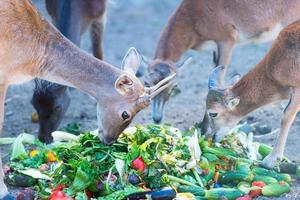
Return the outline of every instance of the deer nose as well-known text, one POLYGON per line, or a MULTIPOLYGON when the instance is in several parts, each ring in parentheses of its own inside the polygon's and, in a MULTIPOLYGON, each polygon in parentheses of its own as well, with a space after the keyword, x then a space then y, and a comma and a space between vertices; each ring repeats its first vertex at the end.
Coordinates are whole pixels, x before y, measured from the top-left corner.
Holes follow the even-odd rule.
POLYGON ((102 142, 106 145, 112 145, 115 141, 116 143, 117 138, 110 136, 103 131, 98 130, 100 131, 98 131, 98 136, 101 142, 102 142))
POLYGON ((157 115, 157 114, 153 116, 153 119, 154 123, 159 124, 161 123, 162 119, 162 115, 157 115))

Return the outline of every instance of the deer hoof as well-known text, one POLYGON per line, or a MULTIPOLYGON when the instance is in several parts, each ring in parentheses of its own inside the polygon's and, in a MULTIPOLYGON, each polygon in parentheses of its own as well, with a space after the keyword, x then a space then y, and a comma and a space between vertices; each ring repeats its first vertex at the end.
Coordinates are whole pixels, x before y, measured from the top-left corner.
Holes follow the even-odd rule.
POLYGON ((273 169, 281 160, 282 158, 282 156, 276 155, 269 154, 271 155, 269 155, 263 159, 262 164, 262 166, 269 169, 273 169))

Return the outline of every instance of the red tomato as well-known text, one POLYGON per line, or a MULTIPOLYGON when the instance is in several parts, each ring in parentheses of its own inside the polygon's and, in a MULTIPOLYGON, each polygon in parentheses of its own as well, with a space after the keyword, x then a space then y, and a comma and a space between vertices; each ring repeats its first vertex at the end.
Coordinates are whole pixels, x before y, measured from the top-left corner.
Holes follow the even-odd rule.
POLYGON ((144 172, 146 167, 144 162, 141 156, 138 157, 134 160, 132 162, 132 167, 136 170, 141 171, 139 172, 144 172))
POLYGON ((235 200, 252 200, 252 199, 249 195, 245 195, 247 196, 240 197, 235 200))
POLYGON ((49 200, 60 200, 64 198, 65 198, 65 196, 64 192, 57 190, 55 192, 54 190, 50 196, 49 195, 49 200))
POLYGON ((52 191, 61 191, 66 188, 66 185, 64 184, 61 184, 57 185, 57 187, 52 191))
POLYGON ((209 169, 203 169, 202 172, 204 175, 208 174, 209 173, 209 169))
POLYGON ((86 195, 89 199, 92 198, 93 194, 91 191, 87 190, 85 190, 85 193, 86 195))
POLYGON ((260 189, 255 189, 257 190, 252 190, 249 192, 249 196, 253 198, 260 196, 262 194, 262 190, 260 189))
POLYGON ((256 186, 262 188, 267 185, 262 181, 254 181, 253 183, 252 181, 252 186, 256 186))

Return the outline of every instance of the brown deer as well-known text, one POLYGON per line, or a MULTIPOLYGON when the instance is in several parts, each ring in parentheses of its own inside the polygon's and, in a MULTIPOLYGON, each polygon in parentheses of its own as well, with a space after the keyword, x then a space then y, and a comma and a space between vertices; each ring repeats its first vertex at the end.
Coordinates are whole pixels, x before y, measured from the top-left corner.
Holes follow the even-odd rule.
MULTIPOLYGON (((97 116, 99 126, 104 131, 99 131, 99 137, 106 144, 111 144, 117 139, 119 135, 129 124, 138 112, 150 104, 150 100, 171 84, 173 84, 174 76, 171 76, 152 87, 144 87, 142 83, 136 78, 135 74, 140 64, 140 56, 133 47, 129 50, 124 59, 122 69, 117 68, 90 55, 81 50, 67 39, 55 28, 40 16, 29 0, 1 0, 0 3, 0 110, 0 125, 3 126, 4 110, 4 103, 6 91, 9 85, 14 84, 19 84, 34 78, 38 78, 64 85, 77 88, 82 91, 89 94, 96 99, 98 106, 97 116)), ((9 194, 3 180, 4 173, 1 167, 0 176, 0 199, 8 199, 13 198, 9 194)))
POLYGON ((282 158, 286 141, 290 127, 300 107, 300 21, 297 21, 282 30, 271 48, 265 57, 255 67, 232 86, 227 87, 217 84, 220 76, 225 67, 217 67, 212 73, 209 78, 209 90, 206 101, 207 113, 207 119, 205 123, 208 123, 211 130, 206 134, 213 137, 216 141, 220 141, 234 125, 246 115, 256 109, 268 104, 278 101, 289 99, 289 102, 284 111, 281 121, 280 133, 275 146, 271 154, 263 160, 263 165, 270 168, 274 167, 277 160, 282 158))
MULTIPOLYGON (((182 64, 177 63, 184 52, 190 49, 202 50, 200 49, 206 42, 211 41, 215 42, 217 46, 217 53, 215 61, 216 66, 221 65, 225 67, 220 76, 220 83, 223 83, 227 67, 230 61, 233 48, 237 43, 258 42, 274 40, 282 28, 300 18, 300 0, 266 0, 262 1, 252 0, 183 0, 183 1, 169 20, 161 35, 158 43, 153 61, 148 62, 147 82, 151 85, 156 83, 173 73, 176 73, 182 64)), ((152 115, 154 122, 161 123, 165 103, 169 98, 172 89, 174 85, 156 97, 153 102, 153 111, 152 115)))
MULTIPOLYGON (((71 41, 78 46, 80 47, 81 35, 90 28, 93 51, 93 55, 97 58, 103 60, 102 42, 104 26, 104 18, 106 7, 106 0, 91 0, 87 1, 83 0, 45 0, 46 6, 48 12, 51 16, 54 23, 61 33, 71 41)), ((34 93, 32 97, 32 103, 39 116, 39 139, 44 142, 48 143, 52 142, 52 138, 51 133, 57 129, 70 103, 70 99, 69 92, 66 86, 48 82, 37 79, 35 82, 35 86, 34 93)))

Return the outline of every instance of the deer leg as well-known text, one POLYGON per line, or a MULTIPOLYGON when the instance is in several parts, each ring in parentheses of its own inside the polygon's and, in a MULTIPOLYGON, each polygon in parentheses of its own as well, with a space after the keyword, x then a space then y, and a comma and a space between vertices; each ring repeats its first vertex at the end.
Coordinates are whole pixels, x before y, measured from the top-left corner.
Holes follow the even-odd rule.
POLYGON ((223 70, 221 75, 220 76, 219 83, 222 85, 224 85, 225 81, 225 77, 227 69, 228 66, 231 58, 233 49, 236 41, 234 37, 223 41, 217 42, 217 51, 218 49, 217 55, 214 55, 215 58, 214 58, 216 66, 224 65, 222 66, 224 66, 224 70, 223 70))
MULTIPOLYGON (((4 104, 6 92, 7 87, 6 84, 0 84, 0 135, 2 132, 4 117, 4 104)), ((0 154, 0 165, 1 169, 0 174, 0 199, 8 199, 9 193, 7 188, 4 182, 4 174, 2 164, 2 159, 0 154)))
POLYGON ((295 89, 291 95, 291 96, 290 100, 284 111, 283 116, 281 120, 281 124, 280 133, 274 148, 270 155, 267 156, 263 161, 262 165, 268 168, 274 168, 277 162, 277 161, 282 159, 287 138, 289 130, 294 120, 296 115, 300 108, 300 89, 295 89))
POLYGON ((102 17, 101 18, 93 22, 91 26, 91 37, 92 43, 93 53, 95 57, 101 60, 103 60, 103 51, 102 42, 103 38, 104 24, 102 17))

